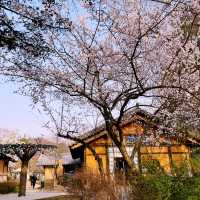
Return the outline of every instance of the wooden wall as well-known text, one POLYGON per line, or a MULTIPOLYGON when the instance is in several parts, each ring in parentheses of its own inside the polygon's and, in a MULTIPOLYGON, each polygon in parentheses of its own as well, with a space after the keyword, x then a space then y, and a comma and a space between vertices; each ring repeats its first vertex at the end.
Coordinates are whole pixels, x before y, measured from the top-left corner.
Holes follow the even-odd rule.
POLYGON ((4 160, 0 160, 0 173, 4 173, 4 160))
POLYGON ((168 152, 168 147, 141 147, 140 150, 141 160, 142 162, 151 160, 155 160, 159 161, 161 167, 165 168, 164 169, 167 173, 171 173, 170 162, 168 152))
MULTIPOLYGON (((146 147, 144 146, 140 148, 140 151, 141 161, 145 161, 156 160, 160 163, 160 165, 164 170, 166 173, 171 174, 172 172, 172 168, 173 166, 180 167, 183 165, 187 164, 188 169, 190 167, 189 158, 190 149, 184 145, 179 145, 181 146, 176 145, 178 146, 166 147, 167 146, 159 147, 149 147, 151 146, 146 147)), ((87 170, 89 170, 94 173, 98 173, 98 164, 94 157, 92 153, 89 149, 85 149, 85 166, 87 170)), ((95 149, 97 153, 100 157, 102 159, 104 171, 106 173, 108 173, 109 167, 108 169, 109 162, 107 154, 107 148, 104 146, 97 146, 99 147, 95 147, 95 149)))
POLYGON ((55 168, 52 166, 46 166, 44 167, 44 171, 45 181, 44 179, 45 183, 45 189, 52 189, 54 187, 55 173, 55 168))
POLYGON ((0 182, 7 182, 8 170, 8 162, 3 161, 5 160, 0 160, 0 182))
MULTIPOLYGON (((87 148, 86 147, 84 154, 85 152, 85 160, 84 162, 86 169, 93 173, 98 173, 98 164, 93 155, 91 151, 87 148)), ((92 147, 94 148, 96 152, 102 160, 104 172, 107 172, 108 164, 107 152, 107 148, 104 146, 95 146, 97 147, 92 147)))
MULTIPOLYGON (((166 173, 171 174, 172 172, 172 168, 173 166, 180 167, 183 165, 187 164, 188 168, 190 168, 190 164, 189 157, 190 152, 189 148, 184 145, 174 145, 176 146, 169 147, 165 146, 159 147, 143 146, 140 148, 140 152, 138 152, 138 156, 140 156, 140 160, 142 161, 153 160, 157 160, 166 173)), ((105 173, 109 173, 109 161, 107 149, 108 149, 106 142, 105 145, 99 146, 93 146, 100 157, 102 159, 104 171, 105 173)), ((87 169, 93 172, 97 172, 98 174, 98 164, 90 150, 86 148, 85 151, 85 158, 84 162, 86 169, 87 169)))
POLYGON ((169 147, 165 146, 161 147, 141 147, 140 152, 141 156, 141 160, 145 161, 150 160, 155 160, 159 161, 160 165, 164 170, 166 172, 170 174, 172 173, 173 166, 174 167, 180 167, 186 164, 189 166, 187 166, 189 169, 190 162, 189 164, 189 159, 190 149, 184 145, 176 145, 169 147))
POLYGON ((124 136, 129 135, 141 135, 143 132, 143 128, 137 124, 135 123, 131 123, 129 124, 124 127, 123 127, 122 131, 123 129, 124 136))
POLYGON ((64 169, 62 163, 62 162, 60 159, 58 162, 58 166, 56 168, 53 166, 44 166, 44 170, 45 182, 45 187, 46 189, 50 189, 53 188, 55 180, 56 180, 56 176, 58 177, 63 175, 64 173, 64 169))
POLYGON ((64 173, 64 169, 62 164, 63 164, 61 160, 59 160, 58 163, 58 165, 56 169, 56 173, 58 177, 63 175, 64 173))
MULTIPOLYGON (((159 161, 160 165, 164 170, 166 172, 170 174, 172 171, 172 167, 173 163, 176 167, 180 167, 183 163, 187 163, 188 167, 189 165, 189 156, 190 152, 189 148, 184 145, 180 145, 174 144, 175 145, 171 147, 165 146, 160 147, 150 146, 143 146, 141 147, 139 153, 138 151, 138 156, 140 156, 140 160, 143 161, 151 160, 155 160, 159 161)), ((96 139, 89 144, 95 149, 97 154, 102 158, 104 171, 108 173, 109 171, 109 162, 107 149, 112 146, 112 141, 107 137, 102 137, 98 139, 96 139)), ((84 164, 86 168, 87 169, 93 172, 98 172, 98 164, 90 150, 86 148, 84 151, 84 164)), ((133 135, 139 135, 143 133, 143 128, 135 123, 131 123, 123 127, 124 136, 133 135)))

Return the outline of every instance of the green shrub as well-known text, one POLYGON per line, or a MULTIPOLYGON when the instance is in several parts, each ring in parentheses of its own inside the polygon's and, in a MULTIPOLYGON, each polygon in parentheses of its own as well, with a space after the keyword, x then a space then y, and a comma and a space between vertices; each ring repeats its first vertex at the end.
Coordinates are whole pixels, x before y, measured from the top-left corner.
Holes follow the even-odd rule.
POLYGON ((143 175, 136 177, 129 177, 130 190, 129 199, 140 200, 200 200, 200 174, 196 174, 192 177, 189 176, 187 165, 186 163, 182 165, 184 167, 178 167, 174 166, 173 173, 174 171, 174 176, 167 175, 159 164, 160 163, 153 160, 149 161, 145 161, 143 164, 143 171, 144 171, 143 175))

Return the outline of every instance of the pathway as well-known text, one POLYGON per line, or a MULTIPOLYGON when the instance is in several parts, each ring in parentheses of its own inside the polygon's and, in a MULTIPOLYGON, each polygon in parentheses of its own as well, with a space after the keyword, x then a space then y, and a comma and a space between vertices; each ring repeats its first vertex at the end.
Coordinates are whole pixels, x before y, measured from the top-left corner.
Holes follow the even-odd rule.
POLYGON ((49 192, 44 192, 30 191, 30 192, 28 191, 25 197, 18 197, 17 194, 11 193, 13 194, 10 194, 0 195, 0 200, 33 200, 40 199, 44 198, 53 197, 64 195, 65 195, 65 193, 49 192))
POLYGON ((0 193, 0 200, 33 200, 40 199, 44 198, 53 197, 64 195, 66 195, 67 194, 63 192, 49 191, 43 191, 40 189, 40 185, 38 184, 35 185, 35 189, 33 190, 31 186, 30 181, 27 181, 26 194, 26 196, 24 197, 18 197, 17 193, 6 194, 2 195, 0 193))

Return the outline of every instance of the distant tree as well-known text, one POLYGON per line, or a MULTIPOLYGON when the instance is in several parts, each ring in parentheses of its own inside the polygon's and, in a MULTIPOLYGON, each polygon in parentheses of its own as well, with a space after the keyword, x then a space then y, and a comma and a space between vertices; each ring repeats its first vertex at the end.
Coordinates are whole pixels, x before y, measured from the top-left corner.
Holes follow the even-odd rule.
MULTIPOLYGON (((109 136, 120 151, 127 164, 134 174, 136 168, 127 152, 123 138, 122 123, 124 115, 130 108, 136 106, 136 102, 143 101, 139 106, 154 108, 162 107, 161 98, 165 99, 172 109, 175 103, 168 94, 182 94, 178 97, 189 102, 191 96, 196 102, 200 102, 200 90, 193 88, 200 83, 199 70, 193 70, 198 66, 199 50, 194 43, 189 40, 191 32, 190 30, 185 38, 182 26, 185 22, 184 19, 191 20, 189 29, 193 30, 194 21, 199 14, 200 5, 197 0, 185 1, 170 1, 170 3, 146 7, 143 3, 148 1, 128 1, 114 0, 86 2, 74 1, 74 4, 67 4, 69 11, 76 10, 66 17, 65 6, 54 5, 49 7, 41 6, 40 8, 43 12, 44 20, 37 20, 31 25, 38 27, 37 34, 41 35, 42 39, 35 42, 36 46, 25 49, 15 49, 3 48, 0 54, 3 64, 0 68, 0 72, 15 81, 24 82, 22 93, 33 96, 34 103, 52 93, 57 98, 68 95, 72 97, 74 101, 78 101, 86 105, 91 106, 102 116, 109 136), (52 18, 56 20, 51 21, 53 28, 49 27, 49 23, 52 18), (184 80, 179 83, 179 77, 184 80)), ((29 25, 20 31, 25 32, 30 30, 29 25)), ((27 21, 23 15, 22 20, 27 21)))
POLYGON ((0 141, 1 141, 0 143, 3 144, 11 143, 15 143, 19 141, 19 137, 18 139, 19 136, 17 131, 10 130, 8 129, 4 129, 0 128, 0 141))
POLYGON ((36 153, 36 152, 41 151, 45 149, 52 149, 56 147, 52 145, 33 144, 0 144, 0 152, 3 153, 14 155, 16 155, 21 161, 21 168, 20 179, 19 192, 18 196, 25 196, 26 194, 26 188, 27 176, 28 164, 30 160, 36 153))

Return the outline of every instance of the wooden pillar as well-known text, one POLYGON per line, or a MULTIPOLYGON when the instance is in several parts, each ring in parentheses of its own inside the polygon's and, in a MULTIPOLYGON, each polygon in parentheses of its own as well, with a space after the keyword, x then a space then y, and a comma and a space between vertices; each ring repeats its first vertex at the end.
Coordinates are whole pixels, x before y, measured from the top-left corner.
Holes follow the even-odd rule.
POLYGON ((173 174, 174 176, 174 166, 173 162, 172 155, 171 147, 169 145, 168 149, 169 163, 172 176, 173 174))
POLYGON ((110 172, 109 163, 109 161, 110 163, 109 158, 108 145, 106 145, 106 170, 105 174, 110 175, 110 172))
POLYGON ((142 167, 141 154, 141 146, 139 143, 138 148, 138 152, 137 150, 138 154, 138 165, 139 173, 142 174, 142 167))
POLYGON ((189 176, 193 176, 194 174, 194 173, 191 161, 191 153, 192 151, 190 147, 186 147, 188 148, 188 159, 187 157, 188 163, 188 172, 189 176))
POLYGON ((8 161, 1 159, 0 162, 0 182, 7 182, 8 171, 7 173, 7 171, 8 161))

